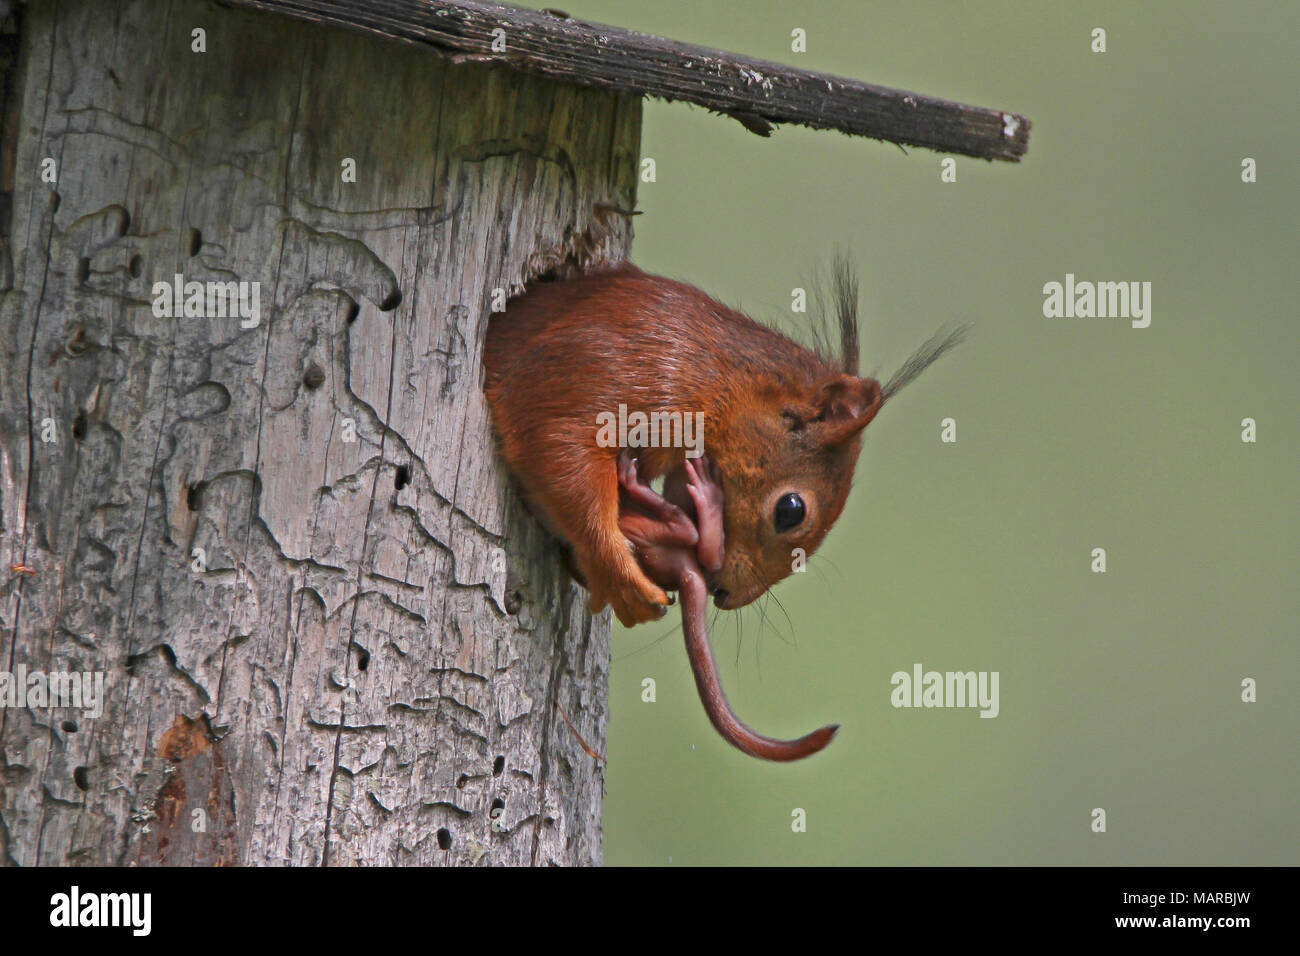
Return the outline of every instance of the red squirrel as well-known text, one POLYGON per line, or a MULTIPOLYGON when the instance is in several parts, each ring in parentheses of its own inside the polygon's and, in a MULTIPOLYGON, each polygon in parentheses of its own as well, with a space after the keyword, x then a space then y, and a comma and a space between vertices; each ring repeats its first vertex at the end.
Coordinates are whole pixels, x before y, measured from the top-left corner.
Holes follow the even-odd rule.
POLYGON ((740 748, 769 759, 796 759, 823 747, 835 730, 829 727, 792 744, 761 738, 732 718, 717 683, 703 623, 705 593, 722 609, 736 609, 754 601, 816 550, 845 505, 865 429, 889 397, 958 340, 959 333, 926 344, 883 389, 875 379, 858 376, 857 285, 843 261, 833 275, 840 336, 839 354, 806 348, 685 283, 647 274, 627 262, 562 281, 534 283, 488 323, 484 387, 504 457, 534 515, 568 546, 594 613, 609 605, 624 626, 661 618, 669 602, 665 587, 682 591, 685 629, 696 680, 716 728, 740 748), (702 413, 704 456, 689 459, 687 447, 627 448, 599 440, 601 417, 625 410, 686 416, 702 413), (665 477, 662 497, 649 488, 650 480, 665 477), (787 750, 764 753, 762 740, 787 750), (817 737, 820 746, 788 749, 817 737))

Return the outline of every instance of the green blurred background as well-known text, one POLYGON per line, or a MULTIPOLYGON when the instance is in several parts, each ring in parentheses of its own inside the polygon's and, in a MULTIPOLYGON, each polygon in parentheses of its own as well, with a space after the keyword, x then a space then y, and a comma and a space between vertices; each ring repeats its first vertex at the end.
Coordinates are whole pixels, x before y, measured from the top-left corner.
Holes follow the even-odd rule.
POLYGON ((641 154, 656 159, 658 182, 641 185, 633 257, 644 269, 687 280, 758 318, 797 331, 789 299, 839 247, 849 248, 863 286, 863 371, 887 374, 944 322, 974 322, 970 341, 929 371, 870 425, 849 506, 806 573, 787 578, 764 607, 717 615, 712 636, 730 698, 742 718, 764 733, 790 737, 839 720, 842 733, 826 752, 798 765, 774 766, 740 755, 713 733, 695 693, 675 613, 664 624, 615 630, 604 828, 607 864, 1295 864, 1300 862, 1297 601, 1297 185, 1300 4, 929 3, 565 0, 573 16, 1029 116, 1035 126, 1022 165, 957 159, 958 182, 940 183, 940 154, 786 126, 765 141, 698 107, 647 101, 641 154), (1000 671, 1001 715, 890 707, 890 676, 919 662, 928 669, 1000 671), (1042 286, 1070 272, 1080 279, 1153 282, 1151 327, 1140 331, 1121 319, 1045 319, 1042 286), (940 419, 957 419, 958 444, 939 442, 940 419), (1092 548, 1107 548, 1108 573, 1090 572, 1092 548), (1106 28, 1108 53, 1090 52, 1092 28, 1106 28), (1241 159, 1258 161, 1258 183, 1241 183, 1241 159), (1258 444, 1241 442, 1242 418, 1258 421, 1258 444), (807 30, 808 53, 790 52, 792 28, 807 30), (1258 680, 1258 703, 1241 702, 1242 678, 1258 680), (1107 833, 1090 831, 1092 808, 1107 810, 1107 833), (792 809, 807 810, 807 832, 791 832, 792 809), (657 681, 657 702, 640 700, 645 677, 657 681))

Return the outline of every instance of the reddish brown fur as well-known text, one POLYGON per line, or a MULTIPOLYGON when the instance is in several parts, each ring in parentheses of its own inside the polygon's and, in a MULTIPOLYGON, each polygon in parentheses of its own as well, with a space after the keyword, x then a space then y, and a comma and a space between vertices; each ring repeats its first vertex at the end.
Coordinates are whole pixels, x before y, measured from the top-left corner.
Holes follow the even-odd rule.
MULTIPOLYGON (((533 513, 570 546, 590 591, 593 612, 609 603, 625 626, 660 617, 668 595, 641 570, 619 526, 618 449, 597 446, 597 415, 625 404, 630 411, 704 412, 704 451, 720 466, 725 494, 725 562, 720 570, 704 574, 710 593, 726 592, 718 607, 742 607, 791 572, 793 548, 811 555, 842 511, 854 474, 862 429, 877 413, 883 397, 876 381, 847 374, 807 349, 686 284, 647 274, 628 263, 563 282, 537 283, 490 322, 485 348, 486 392, 505 459, 520 482, 533 513), (772 521, 775 501, 787 492, 800 493, 809 510, 802 526, 777 534, 772 521)), ((646 479, 667 475, 665 495, 693 513, 682 493, 684 449, 637 449, 646 479)))

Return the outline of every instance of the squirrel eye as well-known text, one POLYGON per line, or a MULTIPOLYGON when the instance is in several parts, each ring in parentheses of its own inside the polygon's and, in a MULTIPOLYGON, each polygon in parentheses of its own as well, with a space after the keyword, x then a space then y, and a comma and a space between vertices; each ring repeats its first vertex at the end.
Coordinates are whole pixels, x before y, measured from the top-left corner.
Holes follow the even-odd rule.
POLYGON ((786 532, 799 526, 804 520, 806 513, 806 509, 803 499, 796 493, 787 493, 777 500, 774 511, 774 524, 777 532, 786 532))

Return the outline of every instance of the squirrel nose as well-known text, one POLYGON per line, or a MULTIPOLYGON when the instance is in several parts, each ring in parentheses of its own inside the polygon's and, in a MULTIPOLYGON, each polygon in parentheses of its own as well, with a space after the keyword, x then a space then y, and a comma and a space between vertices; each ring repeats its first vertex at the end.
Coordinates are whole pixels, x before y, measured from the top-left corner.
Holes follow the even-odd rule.
POLYGON ((729 597, 729 591, 720 587, 713 590, 716 606, 721 607, 726 602, 729 597))

